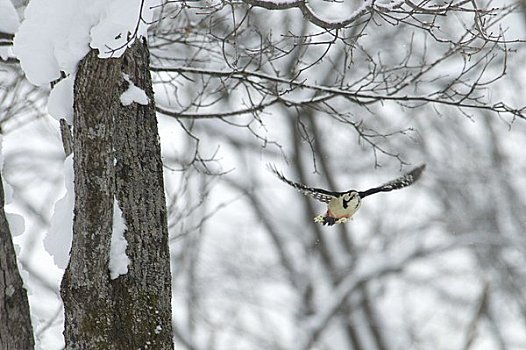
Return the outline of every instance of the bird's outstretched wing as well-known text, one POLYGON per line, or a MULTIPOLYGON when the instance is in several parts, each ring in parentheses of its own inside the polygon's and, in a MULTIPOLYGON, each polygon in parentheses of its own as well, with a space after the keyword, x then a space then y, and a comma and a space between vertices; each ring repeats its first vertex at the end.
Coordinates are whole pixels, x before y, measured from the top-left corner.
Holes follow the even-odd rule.
POLYGON ((378 187, 373 188, 359 193, 360 197, 363 198, 372 194, 380 192, 388 192, 394 190, 403 188, 411 185, 419 179, 426 166, 427 165, 423 164, 418 166, 402 176, 392 181, 386 183, 378 187))
POLYGON ((277 170, 275 166, 271 164, 268 164, 268 168, 280 179, 284 182, 293 187, 304 194, 312 197, 320 201, 325 203, 329 203, 332 199, 340 193, 335 192, 331 192, 323 189, 317 188, 312 188, 302 184, 294 182, 286 178, 281 172, 277 170))

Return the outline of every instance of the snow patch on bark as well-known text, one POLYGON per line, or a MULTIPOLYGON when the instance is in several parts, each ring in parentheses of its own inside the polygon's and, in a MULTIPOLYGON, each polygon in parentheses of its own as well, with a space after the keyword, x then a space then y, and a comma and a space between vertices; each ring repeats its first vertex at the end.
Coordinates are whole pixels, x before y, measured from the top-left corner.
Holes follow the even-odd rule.
POLYGON ((121 275, 127 274, 130 260, 126 254, 127 242, 124 236, 124 233, 127 228, 125 220, 122 211, 119 206, 118 200, 114 197, 113 216, 113 224, 110 248, 109 266, 110 276, 111 279, 115 279, 121 275))
POLYGON ((52 90, 49 96, 47 108, 48 109, 48 113, 58 121, 63 117, 71 126, 73 123, 73 106, 74 98, 73 94, 74 76, 71 75, 57 83, 52 90))
POLYGON ((131 105, 134 101, 135 102, 142 105, 149 105, 149 99, 146 94, 145 91, 135 85, 131 80, 127 74, 123 74, 123 78, 127 81, 129 85, 127 90, 121 94, 120 99, 122 105, 125 106, 131 105))
POLYGON ((69 261, 73 232, 73 212, 75 199, 73 167, 73 153, 64 160, 64 185, 65 195, 55 203, 50 227, 44 240, 44 247, 48 253, 52 256, 55 264, 61 269, 65 269, 69 261))

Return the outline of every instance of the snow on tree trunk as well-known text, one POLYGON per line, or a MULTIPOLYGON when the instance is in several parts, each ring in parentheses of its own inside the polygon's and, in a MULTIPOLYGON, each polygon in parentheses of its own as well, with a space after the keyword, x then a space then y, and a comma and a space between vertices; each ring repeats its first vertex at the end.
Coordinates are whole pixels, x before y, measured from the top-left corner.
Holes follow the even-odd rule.
POLYGON ((171 321, 171 287, 166 208, 163 186, 163 173, 149 64, 149 52, 145 42, 136 42, 122 57, 115 59, 99 59, 94 49, 80 62, 74 87, 74 141, 75 209, 71 258, 63 279, 61 289, 65 310, 65 333, 66 349, 173 349, 171 321), (118 203, 125 223, 126 254, 129 259, 126 273, 112 279, 109 272, 110 248, 113 224, 114 203, 118 203), (126 106, 122 105, 120 97, 130 87, 130 82, 147 93, 149 103, 145 105, 134 102, 126 106))
POLYGON ((8 223, 4 211, 4 192, 1 177, 0 180, 0 287, 0 349, 6 350, 27 349, 33 349, 34 345, 33 333, 26 290, 24 289, 22 280, 17 267, 15 252, 8 223))

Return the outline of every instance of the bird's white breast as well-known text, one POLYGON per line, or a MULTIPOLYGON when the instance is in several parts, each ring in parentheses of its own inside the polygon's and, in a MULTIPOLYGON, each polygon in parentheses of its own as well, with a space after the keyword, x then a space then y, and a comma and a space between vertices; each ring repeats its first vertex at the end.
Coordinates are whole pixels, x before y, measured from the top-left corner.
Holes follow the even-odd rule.
POLYGON ((338 197, 331 200, 328 205, 328 209, 333 216, 337 218, 348 217, 352 216, 358 209, 361 203, 361 199, 358 195, 349 201, 346 208, 344 208, 343 203, 343 197, 338 197))

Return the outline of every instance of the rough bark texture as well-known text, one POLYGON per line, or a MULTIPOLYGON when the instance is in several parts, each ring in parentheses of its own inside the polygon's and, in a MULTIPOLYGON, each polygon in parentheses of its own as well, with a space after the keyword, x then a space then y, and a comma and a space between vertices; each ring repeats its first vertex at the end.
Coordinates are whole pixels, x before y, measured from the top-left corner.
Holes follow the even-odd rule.
POLYGON ((65 336, 67 349, 173 349, 171 321, 171 286, 166 215, 161 158, 151 79, 149 71, 149 53, 145 42, 137 42, 119 59, 99 59, 95 51, 90 52, 80 64, 75 83, 74 124, 75 217, 73 227, 74 232, 70 263, 65 273, 61 290, 65 308, 65 336), (127 227, 125 234, 128 244, 126 252, 131 261, 127 273, 114 280, 110 279, 108 267, 111 235, 114 195, 119 202, 127 227), (147 106, 133 103, 129 106, 121 106, 120 95, 129 87, 122 74, 127 74, 132 82, 144 90, 151 101, 147 106))
POLYGON ((34 349, 34 342, 27 295, 26 291, 23 286, 23 282, 20 276, 17 265, 15 252, 10 231, 4 210, 4 192, 1 177, 0 180, 0 349, 7 350, 34 349))

